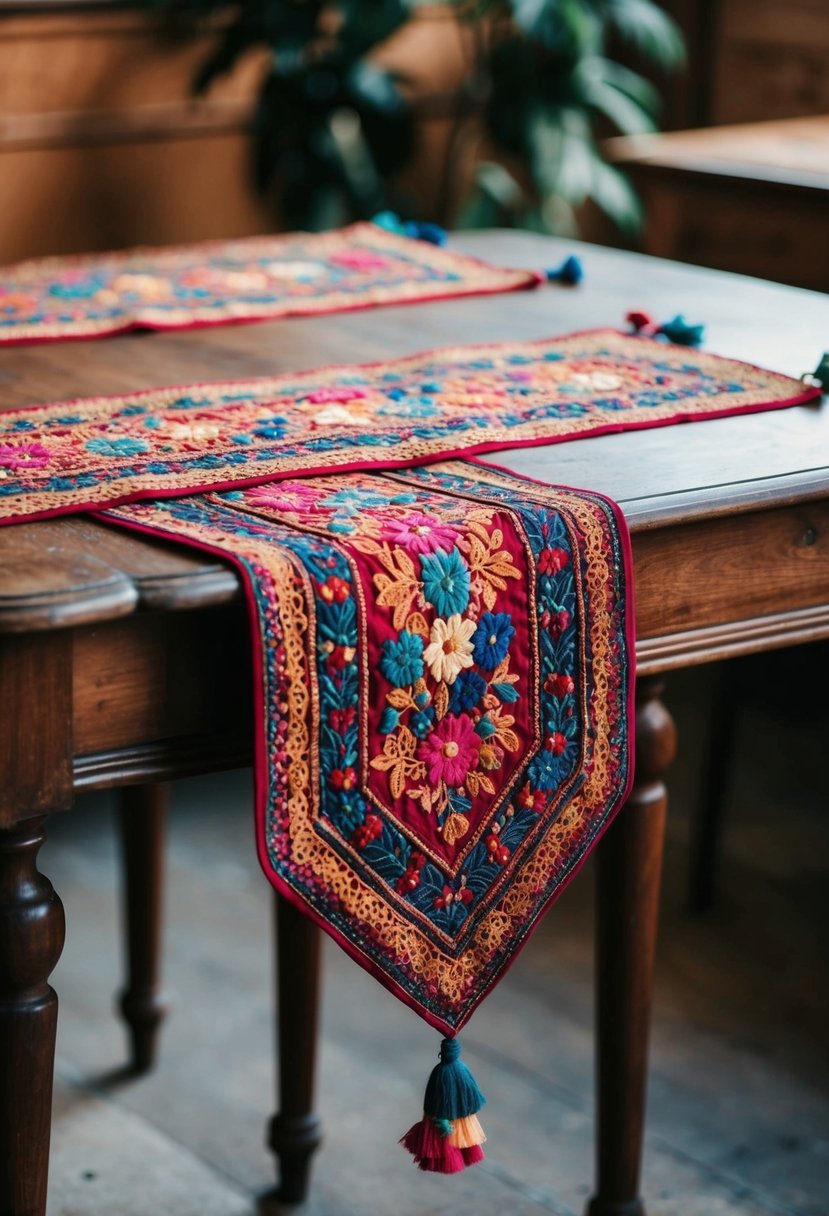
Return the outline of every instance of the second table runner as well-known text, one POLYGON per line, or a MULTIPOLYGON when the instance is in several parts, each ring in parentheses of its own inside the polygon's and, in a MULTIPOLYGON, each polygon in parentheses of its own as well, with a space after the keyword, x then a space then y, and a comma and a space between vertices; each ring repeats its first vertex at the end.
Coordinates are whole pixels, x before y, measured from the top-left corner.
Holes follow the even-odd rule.
POLYGON ((324 233, 296 233, 98 254, 35 259, 0 269, 0 345, 97 337, 139 328, 166 330, 356 310, 391 304, 407 304, 535 287, 545 276, 533 271, 500 268, 426 242, 391 233, 370 222, 324 233))

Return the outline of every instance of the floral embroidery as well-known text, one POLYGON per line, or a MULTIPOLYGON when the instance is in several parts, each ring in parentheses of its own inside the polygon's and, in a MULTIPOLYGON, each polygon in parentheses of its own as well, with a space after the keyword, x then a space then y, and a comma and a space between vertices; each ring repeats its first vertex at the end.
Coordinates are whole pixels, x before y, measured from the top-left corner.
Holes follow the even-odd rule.
POLYGON ((233 553, 249 581, 262 636, 264 719, 269 734, 265 769, 257 773, 263 853, 276 886, 309 904, 358 961, 368 966, 436 1026, 458 1030, 504 969, 543 908, 568 877, 619 805, 629 773, 624 570, 615 515, 601 497, 533 485, 487 469, 455 463, 390 474, 356 473, 121 507, 109 516, 233 553), (427 584, 453 573, 442 594, 454 595, 461 563, 470 576, 463 609, 443 616, 427 596, 427 584), (443 543, 421 550, 402 523, 423 515, 443 543), (552 563, 541 555, 551 550, 564 555, 552 563))
POLYGON ((454 787, 462 786, 470 771, 478 762, 481 742, 470 717, 463 714, 458 716, 447 715, 418 747, 417 757, 424 761, 430 782, 436 785, 442 783, 454 787))
MULTIPOLYGON (((499 346, 455 348, 375 366, 334 368, 252 381, 154 390, 119 398, 58 403, 0 414, 0 445, 15 445, 24 431, 34 432, 49 461, 5 465, 0 491, 6 516, 14 519, 203 488, 289 479, 297 510, 305 509, 310 491, 296 479, 324 468, 331 473, 357 466, 411 467, 441 454, 555 440, 599 431, 754 409, 763 403, 805 401, 818 393, 784 377, 648 339, 599 331, 567 338, 499 346), (612 396, 574 384, 573 376, 592 369, 613 369, 623 383, 612 396), (428 399, 430 417, 417 417, 408 406, 428 399)), ((397 597, 400 629, 410 600, 427 585, 437 590, 444 620, 462 609, 461 580, 439 589, 451 573, 443 556, 457 547, 458 527, 402 487, 396 506, 408 508, 375 518, 373 537, 387 545, 387 595, 397 597), (419 558, 437 558, 422 570, 419 558)), ((461 557, 486 610, 491 610, 514 574, 513 556, 493 529, 471 520, 461 557)), ((358 533, 357 512, 373 503, 362 494, 357 505, 351 490, 330 481, 327 496, 316 495, 316 509, 338 508, 333 528, 342 535, 358 533)), ((565 548, 543 535, 538 570, 553 579, 568 559, 565 548)), ((278 494, 277 486, 259 485, 258 502, 278 494)))
MULTIPOLYGON (((0 343, 110 334, 134 327, 171 328, 331 312, 384 304, 518 289, 537 285, 540 277, 532 272, 499 269, 449 251, 393 234, 367 223, 324 234, 294 234, 80 257, 38 259, 5 269, 0 276, 0 343)), ((335 395, 317 400, 348 401, 360 397, 359 390, 352 397, 335 395)))
POLYGON ((471 667, 473 663, 473 647, 470 639, 476 628, 475 621, 463 620, 459 614, 454 614, 448 620, 436 619, 432 625, 429 644, 424 652, 424 658, 435 681, 448 685, 453 683, 464 668, 471 667))
POLYGON ((422 557, 420 563, 424 597, 435 609, 440 616, 453 616, 464 612, 468 606, 470 589, 470 572, 456 547, 447 554, 440 552, 422 557))

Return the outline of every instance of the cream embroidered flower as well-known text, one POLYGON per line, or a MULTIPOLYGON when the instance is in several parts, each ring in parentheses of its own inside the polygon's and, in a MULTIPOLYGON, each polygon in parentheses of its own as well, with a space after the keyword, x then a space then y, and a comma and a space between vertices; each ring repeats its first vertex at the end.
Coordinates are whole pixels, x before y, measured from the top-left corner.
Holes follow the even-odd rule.
POLYGON ((452 684, 462 670, 473 665, 471 638, 477 627, 474 621, 462 619, 461 614, 455 613, 446 620, 438 618, 432 624, 429 644, 423 652, 423 658, 434 680, 452 684))
POLYGON ((571 377, 572 381, 580 386, 599 391, 610 391, 620 388, 623 382, 621 377, 615 374, 606 372, 593 372, 589 373, 573 373, 571 377))

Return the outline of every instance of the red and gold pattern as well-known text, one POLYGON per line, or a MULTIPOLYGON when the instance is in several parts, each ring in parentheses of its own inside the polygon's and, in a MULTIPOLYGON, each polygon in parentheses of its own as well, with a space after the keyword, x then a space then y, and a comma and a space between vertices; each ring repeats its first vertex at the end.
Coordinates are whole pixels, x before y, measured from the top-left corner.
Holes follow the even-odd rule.
POLYGON ((451 1033, 461 1026, 511 962, 539 915, 569 880, 624 798, 630 775, 629 711, 632 655, 626 593, 629 571, 625 530, 612 504, 600 496, 539 485, 473 465, 450 463, 396 474, 358 473, 116 508, 109 518, 230 555, 244 574, 260 644, 257 777, 260 856, 277 889, 309 911, 359 962, 436 1027, 451 1033))
POLYGON ((323 234, 298 233, 164 248, 140 248, 116 253, 31 260, 0 270, 0 344, 105 336, 135 328, 174 329, 310 315, 514 290, 536 286, 541 278, 536 272, 496 268, 466 256, 386 231, 370 222, 323 234))
POLYGON ((606 432, 783 407, 817 398, 819 392, 787 377, 659 341, 606 330, 532 342, 448 348, 380 364, 343 366, 251 380, 157 389, 123 396, 38 405, 0 414, 0 522, 48 516, 146 498, 356 469, 405 467, 447 457, 571 439, 606 432))

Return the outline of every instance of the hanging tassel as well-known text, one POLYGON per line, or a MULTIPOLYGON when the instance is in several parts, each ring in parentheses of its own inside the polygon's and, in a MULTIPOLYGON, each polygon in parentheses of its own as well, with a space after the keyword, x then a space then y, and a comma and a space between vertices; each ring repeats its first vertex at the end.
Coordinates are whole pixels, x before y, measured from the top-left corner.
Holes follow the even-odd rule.
POLYGON ((405 221, 396 213, 390 210, 384 210, 376 214, 371 218, 373 223, 384 230, 439 246, 443 246, 447 239, 447 234, 445 229, 435 223, 415 221, 405 221))
POLYGON ((681 314, 662 324, 657 324, 649 314, 643 311, 631 311, 626 314, 626 321, 637 335, 653 337, 661 335, 674 344, 697 347, 704 341, 704 324, 689 324, 681 314))
POLYGON ((679 314, 671 320, 659 326, 656 332, 663 335, 671 342, 678 345, 693 347, 699 346, 702 342, 704 337, 704 324, 690 324, 679 314))
POLYGON ((825 352, 822 356, 818 365, 814 372, 805 374, 800 379, 811 384, 816 384, 820 386, 824 393, 829 392, 829 352, 825 352))
POLYGON ((420 1170, 449 1174, 456 1173, 483 1160, 484 1154, 481 1146, 486 1138, 476 1114, 486 1102, 470 1070, 460 1059, 460 1044, 456 1038, 444 1038, 441 1043, 440 1062, 432 1071, 425 1092, 423 1118, 404 1135, 400 1142, 413 1156, 420 1170))
POLYGON ((626 314, 625 320, 632 328, 634 332, 638 334, 642 333, 651 334, 656 332, 657 326, 651 315, 643 311, 631 311, 626 314))
POLYGON ((564 261, 559 268, 544 270, 544 276, 548 282, 560 282, 569 286, 576 286, 584 279, 584 269, 581 260, 574 255, 570 255, 564 261))

